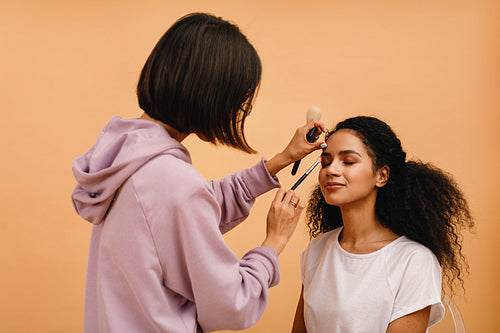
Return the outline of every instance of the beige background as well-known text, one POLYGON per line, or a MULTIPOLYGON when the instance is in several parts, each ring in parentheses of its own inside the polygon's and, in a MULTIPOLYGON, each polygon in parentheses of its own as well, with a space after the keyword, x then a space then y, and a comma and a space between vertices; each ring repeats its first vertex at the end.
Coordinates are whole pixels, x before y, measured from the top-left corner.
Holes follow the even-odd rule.
MULTIPOLYGON (((456 298, 469 332, 498 332, 500 322, 498 301, 500 286, 498 200, 500 196, 500 132, 500 2, 495 0, 293 1, 256 0, 252 1, 217 0, 209 1, 98 1, 15 0, 0 2, 0 51, 1 139, 0 308, 0 332, 80 332, 82 328, 83 302, 87 256, 91 226, 76 215, 69 199, 74 184, 70 162, 92 145, 102 127, 112 116, 135 117, 140 115, 134 91, 140 70, 156 41, 177 18, 192 11, 208 11, 236 22, 258 50, 264 66, 262 86, 247 127, 247 138, 260 155, 247 155, 225 148, 216 148, 189 137, 185 142, 196 166, 206 178, 218 178, 257 162, 261 156, 270 157, 284 147, 296 128, 305 122, 305 112, 311 104, 323 109, 323 120, 329 128, 346 117, 360 114, 375 115, 387 121, 399 135, 410 156, 430 161, 454 174, 467 196, 477 222, 476 234, 466 234, 464 250, 470 261, 471 274, 466 283, 466 296, 456 298)), ((300 288, 299 254, 307 245, 308 239, 303 220, 281 257, 282 282, 271 291, 270 302, 260 322, 246 332, 289 332, 300 288)), ((230 247, 240 256, 261 242, 264 236, 265 218, 273 192, 259 198, 247 223, 225 236, 230 247)), ((317 170, 297 190, 306 199, 317 177, 317 170)), ((291 177, 289 168, 280 173, 282 185, 289 188, 298 177, 291 177)), ((312 163, 316 155, 302 161, 300 175, 312 163)), ((450 327, 444 322, 430 332, 446 332, 450 327)))

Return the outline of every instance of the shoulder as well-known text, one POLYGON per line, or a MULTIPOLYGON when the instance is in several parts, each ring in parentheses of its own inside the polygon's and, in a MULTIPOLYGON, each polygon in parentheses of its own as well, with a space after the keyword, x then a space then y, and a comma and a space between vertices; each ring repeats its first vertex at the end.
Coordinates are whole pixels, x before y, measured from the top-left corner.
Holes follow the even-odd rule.
POLYGON ((191 163, 177 156, 169 154, 161 154, 156 156, 143 166, 143 170, 139 170, 138 174, 142 176, 152 175, 159 176, 163 176, 159 179, 155 181, 163 181, 174 182, 181 179, 183 182, 198 178, 203 179, 200 173, 195 169, 191 163))
POLYGON ((311 240, 305 251, 301 255, 302 266, 309 268, 314 267, 320 260, 324 255, 326 251, 333 248, 333 244, 338 240, 338 236, 340 232, 341 228, 338 228, 322 234, 311 240))
POLYGON ((201 192, 211 195, 213 194, 208 181, 188 162, 173 155, 166 154, 162 154, 153 158, 145 164, 138 170, 132 176, 135 188, 139 196, 145 195, 152 196, 149 200, 167 202, 181 202, 194 199, 193 194, 201 192))
POLYGON ((441 303, 441 268, 437 259, 430 249, 419 243, 411 240, 403 236, 394 247, 392 254, 393 258, 388 257, 389 268, 388 273, 389 283, 394 296, 394 310, 391 316, 391 322, 399 318, 424 308, 430 305, 432 310, 429 321, 430 327, 442 318, 444 313, 444 309, 441 303))
POLYGON ((413 263, 415 264, 433 262, 437 262, 437 258, 431 250, 425 246, 404 236, 400 236, 388 249, 387 258, 390 260, 395 261, 400 263, 403 262, 413 263))
POLYGON ((321 251, 326 247, 327 247, 337 240, 339 234, 341 230, 341 228, 337 228, 337 229, 332 230, 322 234, 311 240, 306 250, 306 252, 312 252, 312 253, 316 252, 321 251))
POLYGON ((416 286, 427 281, 435 281, 440 284, 441 276, 441 268, 437 259, 433 252, 425 246, 415 241, 411 240, 406 237, 402 236, 390 247, 386 253, 386 261, 388 274, 393 286, 398 285, 406 281, 410 281, 416 286))

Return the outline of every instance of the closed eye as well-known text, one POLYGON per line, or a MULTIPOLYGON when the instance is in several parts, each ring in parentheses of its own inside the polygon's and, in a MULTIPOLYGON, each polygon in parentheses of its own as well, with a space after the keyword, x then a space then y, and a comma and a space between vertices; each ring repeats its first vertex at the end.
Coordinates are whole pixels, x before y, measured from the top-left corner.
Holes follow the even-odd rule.
POLYGON ((331 164, 333 160, 333 158, 331 156, 327 155, 322 155, 321 158, 320 162, 321 162, 322 167, 325 167, 331 164))

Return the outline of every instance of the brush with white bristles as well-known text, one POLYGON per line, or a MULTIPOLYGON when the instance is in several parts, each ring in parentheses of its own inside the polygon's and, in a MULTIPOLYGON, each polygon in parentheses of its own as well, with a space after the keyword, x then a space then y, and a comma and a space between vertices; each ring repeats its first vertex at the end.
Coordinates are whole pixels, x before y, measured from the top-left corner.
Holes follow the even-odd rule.
MULTIPOLYGON (((320 108, 315 106, 312 106, 308 109, 306 117, 306 122, 308 123, 313 119, 318 121, 321 117, 321 112, 320 108)), ((316 135, 318 130, 317 127, 314 127, 310 130, 309 130, 306 136, 307 141, 311 143, 315 142, 319 137, 319 135, 316 135)), ((294 175, 296 174, 300 163, 300 159, 294 163, 291 174, 294 175)))

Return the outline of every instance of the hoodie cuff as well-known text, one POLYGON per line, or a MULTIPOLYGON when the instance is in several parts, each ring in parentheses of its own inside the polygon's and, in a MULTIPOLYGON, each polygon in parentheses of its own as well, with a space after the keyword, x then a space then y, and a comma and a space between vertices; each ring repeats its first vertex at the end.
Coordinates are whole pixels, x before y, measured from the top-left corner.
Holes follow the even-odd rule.
POLYGON ((242 261, 248 260, 261 263, 264 270, 264 272, 267 273, 267 277, 268 287, 270 288, 277 285, 280 281, 280 277, 279 262, 278 256, 276 252, 273 248, 265 246, 261 246, 253 249, 246 253, 242 259, 242 261))

